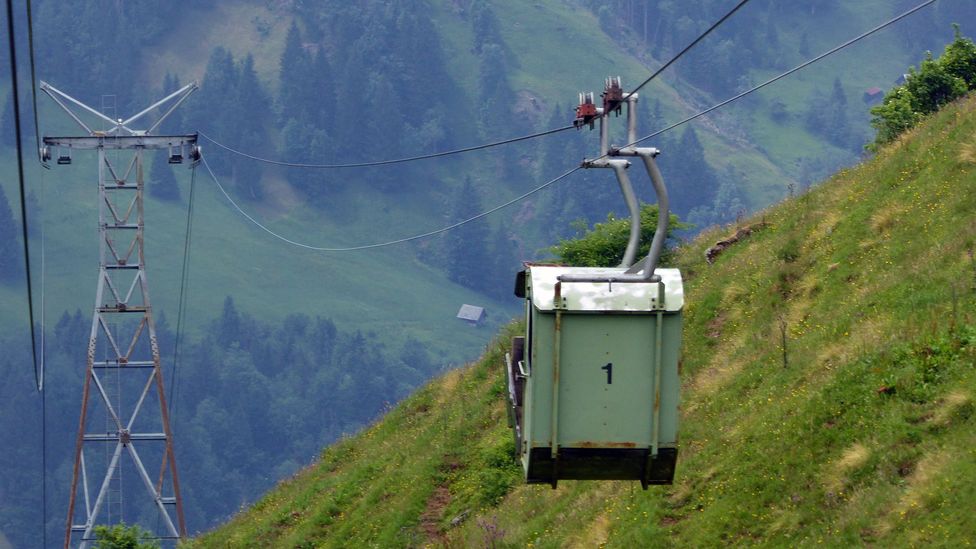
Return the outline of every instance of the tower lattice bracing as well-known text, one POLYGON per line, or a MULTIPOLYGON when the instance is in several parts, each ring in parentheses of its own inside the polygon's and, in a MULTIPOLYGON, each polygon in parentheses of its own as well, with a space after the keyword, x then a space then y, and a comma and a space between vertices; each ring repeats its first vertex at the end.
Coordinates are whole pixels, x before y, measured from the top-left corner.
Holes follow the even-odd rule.
POLYGON ((41 88, 83 128, 85 136, 45 137, 42 157, 50 159, 56 151, 58 164, 71 164, 71 150, 94 150, 97 156, 99 269, 83 382, 80 417, 75 450, 64 547, 87 547, 93 539, 96 525, 138 524, 159 539, 181 539, 187 535, 164 384, 160 352, 149 291, 144 244, 144 152, 167 149, 169 163, 181 163, 185 155, 198 160, 197 135, 151 135, 161 122, 197 88, 192 83, 126 120, 111 118, 43 82, 41 88), (67 105, 71 104, 108 125, 106 129, 94 130, 67 105), (147 130, 133 130, 130 125, 160 108, 163 112, 147 130))

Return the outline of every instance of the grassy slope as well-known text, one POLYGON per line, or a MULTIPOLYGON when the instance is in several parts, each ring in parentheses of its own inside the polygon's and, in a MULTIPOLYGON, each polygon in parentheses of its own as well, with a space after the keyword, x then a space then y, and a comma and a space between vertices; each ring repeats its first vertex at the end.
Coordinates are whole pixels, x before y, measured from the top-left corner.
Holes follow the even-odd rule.
POLYGON ((976 491, 976 368, 976 264, 973 259, 976 201, 976 96, 950 106, 870 162, 843 172, 807 194, 767 210, 750 221, 769 225, 726 251, 712 266, 703 263, 703 250, 724 231, 707 234, 681 249, 678 261, 687 278, 682 444, 675 485, 642 492, 635 483, 563 482, 558 489, 518 484, 519 470, 504 457, 512 446, 504 418, 501 349, 517 327, 504 331, 479 362, 434 381, 362 433, 326 449, 321 460, 295 476, 220 529, 196 540, 192 547, 417 545, 446 543, 455 546, 689 546, 766 543, 781 545, 961 545, 976 542, 971 513, 976 491), (783 364, 780 327, 786 326, 788 365, 783 364))

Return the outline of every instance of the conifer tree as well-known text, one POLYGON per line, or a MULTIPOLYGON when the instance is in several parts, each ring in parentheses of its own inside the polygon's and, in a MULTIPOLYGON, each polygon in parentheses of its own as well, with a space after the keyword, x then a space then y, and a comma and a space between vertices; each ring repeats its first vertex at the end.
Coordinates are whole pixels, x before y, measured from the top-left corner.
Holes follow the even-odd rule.
POLYGON ((682 135, 679 141, 668 148, 668 153, 661 156, 661 163, 666 175, 672 212, 684 218, 696 206, 711 206, 717 187, 717 180, 714 173, 705 160, 703 148, 694 129, 689 127, 682 135))
POLYGON ((835 145, 844 148, 848 145, 850 140, 851 128, 847 110, 847 100, 841 82, 839 78, 835 78, 832 91, 829 102, 830 115, 829 117, 828 136, 835 145))
POLYGON ((510 121, 510 103, 513 99, 514 94, 508 81, 507 72, 508 68, 502 48, 499 44, 486 44, 482 49, 480 57, 479 85, 480 113, 482 133, 487 137, 495 137, 512 130, 510 126, 506 123, 510 121))
POLYGON ((331 319, 316 316, 311 342, 314 358, 317 364, 321 367, 325 367, 331 365, 337 336, 337 327, 331 319))
POLYGON ((303 46, 300 32, 297 23, 293 21, 286 36, 285 47, 281 57, 279 74, 280 84, 278 102, 281 124, 287 123, 290 119, 302 120, 307 110, 306 100, 308 93, 304 88, 308 88, 308 79, 312 69, 309 57, 303 46))
POLYGON ((509 233, 510 223, 502 222, 491 232, 490 243, 488 247, 489 253, 485 267, 486 277, 485 290, 491 295, 499 299, 507 299, 511 297, 514 277, 519 265, 516 255, 516 246, 509 233))
POLYGON ((333 125, 336 108, 336 98, 335 81, 332 67, 325 52, 320 50, 316 56, 312 65, 309 81, 309 87, 316 99, 313 103, 312 108, 311 118, 316 127, 320 129, 326 129, 333 125))
POLYGON ((502 39, 497 18, 489 4, 486 0, 474 0, 470 7, 472 27, 474 31, 474 51, 480 54, 485 45, 490 44, 502 44, 502 39))
MULTIPOLYGON (((403 121, 400 113, 404 110, 395 91, 395 87, 390 77, 384 71, 372 74, 365 93, 364 125, 367 132, 372 137, 370 147, 374 150, 384 151, 386 155, 398 155, 400 147, 400 130, 403 126, 403 121)), ((389 171, 382 171, 375 176, 388 178, 395 176, 389 171)))
MULTIPOLYGON (((237 99, 232 103, 233 118, 237 120, 237 139, 239 147, 244 150, 258 150, 265 143, 262 113, 267 111, 268 101, 256 74, 252 55, 248 54, 240 64, 235 85, 237 99)), ((260 198, 264 195, 259 184, 260 174, 260 166, 254 162, 244 163, 239 162, 234 165, 235 181, 241 189, 245 190, 254 198, 260 198)))
MULTIPOLYGON (((538 199, 539 218, 547 227, 549 236, 557 241, 572 234, 571 222, 585 217, 582 192, 581 178, 573 177, 559 182, 538 199)), ((550 137, 541 143, 541 154, 540 171, 538 179, 540 184, 565 172, 574 164, 579 162, 585 155, 582 138, 584 134, 579 132, 564 132, 550 137)), ((545 126, 550 128, 565 125, 572 115, 572 110, 557 103, 545 126)))
MULTIPOLYGON (((232 54, 221 47, 216 47, 210 56, 198 95, 193 101, 187 103, 185 112, 188 126, 198 128, 231 147, 238 148, 239 135, 236 130, 239 122, 235 108, 233 104, 236 94, 237 71, 232 54)), ((226 155, 214 155, 208 157, 208 161, 216 172, 230 173, 230 158, 226 155)))
POLYGON ((218 322, 216 331, 217 341, 224 348, 228 347, 235 342, 240 342, 241 330, 241 318, 238 312, 232 297, 228 295, 225 299, 221 316, 218 322))
MULTIPOLYGON (((483 264, 482 259, 485 255, 486 237, 486 225, 480 220, 459 227, 446 234, 446 269, 450 280, 469 288, 476 288, 484 282, 483 264)), ((480 200, 476 190, 469 177, 466 178, 455 194, 451 210, 451 220, 460 221, 476 215, 480 210, 480 200)))

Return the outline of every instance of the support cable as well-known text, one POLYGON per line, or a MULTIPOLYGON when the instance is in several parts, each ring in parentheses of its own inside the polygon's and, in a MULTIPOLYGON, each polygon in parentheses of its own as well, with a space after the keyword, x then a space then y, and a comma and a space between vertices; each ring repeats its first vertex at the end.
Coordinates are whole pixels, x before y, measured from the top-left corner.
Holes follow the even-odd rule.
POLYGON ((10 61, 11 83, 12 87, 11 94, 13 105, 15 132, 15 137, 17 152, 17 165, 19 185, 21 219, 27 289, 27 298, 31 338, 31 346, 36 389, 41 390, 41 374, 38 359, 36 336, 36 332, 34 324, 33 293, 29 251, 28 230, 25 184, 22 135, 21 131, 20 108, 18 82, 15 30, 12 1, 6 0, 8 43, 10 61))
POLYGON ((191 171, 188 200, 183 260, 178 305, 178 312, 173 354, 173 367, 170 385, 169 413, 171 421, 175 414, 176 393, 178 389, 178 368, 181 358, 183 327, 186 308, 186 301, 190 262, 190 249, 192 237, 192 227, 196 166, 194 166, 191 171))
MULTIPOLYGON (((196 164, 191 168, 191 178, 189 188, 183 260, 181 271, 180 292, 179 290, 177 321, 174 338, 172 375, 170 379, 170 388, 168 406, 168 411, 171 424, 175 423, 176 401, 176 393, 178 389, 178 368, 181 356, 183 327, 183 323, 185 316, 185 307, 188 283, 190 249, 192 229, 192 219, 195 185, 196 164)), ((160 515, 157 514, 154 532, 159 531, 160 515)))
MULTIPOLYGON (((765 87, 829 56, 853 44, 934 3, 937 0, 928 0, 905 12, 811 59, 758 85, 662 129, 656 131, 620 148, 624 148, 634 146, 678 127, 714 111, 765 87)), ((608 153, 594 160, 610 156, 608 153)))
POLYGON ((537 193, 583 168, 576 167, 523 194, 493 208, 461 221, 438 229, 411 236, 389 241, 350 247, 319 247, 291 240, 273 231, 245 212, 230 196, 221 184, 207 162, 204 155, 201 160, 220 191, 236 211, 257 227, 279 240, 295 246, 315 251, 330 252, 344 252, 380 248, 422 239, 449 231, 487 216, 537 193))
POLYGON ((213 138, 198 130, 198 135, 206 139, 217 146, 235 154, 257 161, 275 165, 300 168, 325 169, 360 168, 396 164, 443 157, 458 154, 486 149, 498 146, 537 138, 576 128, 573 124, 540 132, 474 146, 409 157, 376 161, 353 163, 323 164, 301 163, 274 160, 256 156, 230 147, 217 141, 213 138))
MULTIPOLYGON (((41 284, 40 291, 41 322, 40 347, 41 356, 40 361, 40 380, 38 384, 38 389, 41 394, 41 405, 42 409, 41 420, 42 454, 41 458, 42 476, 42 541, 43 547, 47 547, 47 532, 46 528, 47 514, 47 433, 46 410, 46 391, 44 391, 45 380, 46 348, 46 234, 45 214, 41 212, 40 219, 41 284)), ((40 173, 40 203, 44 203, 46 197, 44 172, 40 173)))
POLYGON ((41 419, 42 427, 41 431, 42 453, 41 459, 42 477, 42 493, 41 497, 42 515, 42 546, 47 548, 47 530, 46 526, 47 518, 47 442, 47 426, 46 415, 47 411, 46 398, 46 391, 41 390, 41 419))
MULTIPOLYGON (((39 216, 40 236, 40 368, 38 386, 38 391, 43 391, 45 385, 46 371, 45 367, 46 363, 46 227, 44 211, 38 211, 39 216)), ((39 188, 39 198, 38 203, 43 204, 46 200, 46 196, 45 175, 43 171, 40 173, 39 188)))
MULTIPOLYGON (((287 243, 300 247, 317 251, 336 252, 352 251, 383 247, 419 239, 445 232, 495 212, 536 193, 566 177, 582 167, 577 167, 538 187, 497 207, 455 224, 433 231, 392 241, 360 246, 341 248, 329 248, 313 246, 291 240, 274 232, 243 211, 222 186, 204 157, 202 162, 224 196, 237 211, 253 224, 274 237, 287 243)), ((934 3, 937 0, 928 0, 845 42, 799 65, 754 87, 671 125, 641 138, 624 146, 630 147, 662 134, 725 106, 743 97, 761 89, 833 54, 857 42, 934 3)), ((598 158, 605 158, 609 153, 598 158)))

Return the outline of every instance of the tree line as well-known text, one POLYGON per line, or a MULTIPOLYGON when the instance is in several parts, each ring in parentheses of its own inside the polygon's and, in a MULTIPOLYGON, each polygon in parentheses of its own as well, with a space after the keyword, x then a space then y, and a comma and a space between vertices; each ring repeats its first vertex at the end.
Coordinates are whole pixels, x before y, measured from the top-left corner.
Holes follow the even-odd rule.
MULTIPOLYGON (((179 356, 178 381, 173 385, 175 334, 166 314, 157 316, 157 331, 172 412, 172 424, 188 523, 192 531, 202 530, 233 514, 240 506, 253 501, 280 479, 288 476, 315 459, 322 448, 346 434, 353 434, 439 371, 441 366, 419 341, 410 338, 398 344, 371 332, 341 330, 327 317, 292 314, 277 322, 262 321, 238 309, 229 296, 220 313, 198 335, 184 336, 179 356)), ((6 382, 0 385, 0 417, 21 419, 0 422, 0 437, 11 442, 0 455, 0 494, 6 494, 0 506, 0 528, 16 546, 30 546, 40 523, 40 400, 30 387, 30 356, 20 341, 6 335, 0 341, 0 369, 6 382)), ((77 311, 63 314, 47 333, 47 448, 49 531, 56 538, 62 532, 77 422, 82 379, 91 315, 77 311)))

